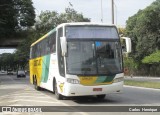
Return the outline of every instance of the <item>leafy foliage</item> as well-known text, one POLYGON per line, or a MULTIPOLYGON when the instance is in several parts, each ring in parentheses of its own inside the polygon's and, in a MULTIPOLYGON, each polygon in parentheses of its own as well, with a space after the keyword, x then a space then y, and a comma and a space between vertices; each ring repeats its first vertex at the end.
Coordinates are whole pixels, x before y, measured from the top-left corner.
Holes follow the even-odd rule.
POLYGON ((0 38, 5 36, 7 37, 15 31, 16 21, 14 17, 15 15, 14 4, 13 0, 0 0, 0 38))
POLYGON ((125 28, 119 27, 118 29, 119 35, 124 35, 126 30, 125 28))
POLYGON ((145 57, 142 61, 142 62, 147 64, 160 63, 160 50, 156 52, 151 54, 151 55, 145 57))
POLYGON ((90 22, 90 19, 86 18, 84 18, 84 16, 76 11, 72 8, 69 7, 65 9, 65 13, 60 14, 60 19, 63 19, 61 20, 63 23, 72 22, 90 22))
MULTIPOLYGON (((154 67, 155 62, 160 63, 156 61, 158 57, 154 55, 151 55, 151 54, 158 50, 160 50, 160 13, 160 0, 157 0, 154 2, 149 6, 143 10, 139 10, 137 14, 134 15, 127 20, 126 33, 126 35, 132 38, 132 51, 133 51, 131 55, 135 61, 141 65, 141 67, 145 68, 152 68, 152 66, 147 66, 147 65, 144 67, 145 66, 141 63, 152 63, 154 67), (152 56, 147 57, 145 57, 149 55, 150 55, 152 56), (142 60, 143 58, 143 62, 142 60)), ((150 70, 148 69, 147 69, 145 70, 150 70)), ((140 68, 139 69, 140 71, 140 68)))
POLYGON ((13 68, 11 69, 15 68, 16 64, 14 60, 14 54, 6 53, 2 53, 4 54, 0 54, 0 69, 3 70, 1 69, 6 70, 9 68, 13 68))
POLYGON ((36 32, 37 30, 40 36, 41 36, 48 32, 54 28, 58 25, 62 23, 73 22, 88 22, 91 20, 82 16, 84 15, 80 14, 72 8, 66 8, 65 13, 60 13, 60 14, 55 11, 47 11, 41 12, 41 13, 38 18, 37 22, 35 24, 36 32))
POLYGON ((35 13, 33 5, 32 0, 0 0, 0 32, 0 38, 7 38, 15 36, 16 33, 17 35, 17 32, 25 30, 34 25, 35 21, 35 13))
POLYGON ((16 18, 15 16, 17 23, 18 23, 17 28, 23 28, 24 30, 24 27, 30 27, 34 25, 35 21, 34 18, 35 20, 35 13, 33 5, 32 0, 13 0, 14 2, 14 6, 16 13, 16 18))
POLYGON ((160 0, 157 0, 157 1, 153 3, 145 9, 140 11, 135 15, 129 18, 128 22, 127 20, 126 34, 130 37, 132 38, 133 48, 133 52, 135 56, 134 57, 140 61, 147 55, 151 54, 152 53, 156 51, 154 50, 160 49, 160 29, 160 21, 159 23, 160 17, 159 13, 160 11, 160 0))
POLYGON ((126 71, 125 75, 126 74, 130 75, 134 73, 134 72, 139 66, 137 62, 134 62, 136 61, 132 59, 134 58, 128 57, 130 58, 126 57, 124 59, 124 68, 128 70, 128 74, 126 71))
POLYGON ((66 9, 65 13, 58 13, 55 11, 47 11, 41 12, 41 14, 39 15, 34 28, 28 30, 28 35, 24 41, 20 44, 16 53, 15 52, 17 62, 21 65, 22 68, 26 68, 25 67, 28 63, 30 47, 31 43, 32 43, 41 37, 48 32, 53 29, 58 25, 62 23, 71 22, 87 22, 91 20, 87 18, 84 18, 82 14, 80 14, 72 8, 66 8, 66 9))
POLYGON ((133 70, 133 69, 137 69, 138 65, 139 64, 135 64, 137 63, 131 58, 125 58, 124 65, 124 67, 128 67, 133 70))

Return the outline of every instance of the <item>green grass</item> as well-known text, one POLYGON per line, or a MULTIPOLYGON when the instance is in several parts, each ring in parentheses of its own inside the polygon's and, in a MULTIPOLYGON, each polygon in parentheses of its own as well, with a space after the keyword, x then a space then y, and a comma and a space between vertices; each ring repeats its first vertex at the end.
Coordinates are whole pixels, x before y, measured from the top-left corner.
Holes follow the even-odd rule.
POLYGON ((142 81, 137 81, 129 80, 125 80, 124 83, 126 85, 135 86, 142 87, 151 88, 160 89, 160 82, 156 82, 142 81))

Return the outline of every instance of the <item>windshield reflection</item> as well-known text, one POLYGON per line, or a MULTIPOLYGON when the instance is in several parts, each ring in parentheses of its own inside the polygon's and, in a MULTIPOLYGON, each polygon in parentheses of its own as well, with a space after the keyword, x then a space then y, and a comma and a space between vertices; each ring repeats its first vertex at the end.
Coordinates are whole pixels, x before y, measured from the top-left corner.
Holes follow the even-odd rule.
POLYGON ((119 42, 115 42, 97 41, 72 41, 68 42, 68 48, 67 67, 67 73, 71 74, 86 75, 108 75, 115 74, 121 72, 122 72, 122 63, 121 50, 119 42))

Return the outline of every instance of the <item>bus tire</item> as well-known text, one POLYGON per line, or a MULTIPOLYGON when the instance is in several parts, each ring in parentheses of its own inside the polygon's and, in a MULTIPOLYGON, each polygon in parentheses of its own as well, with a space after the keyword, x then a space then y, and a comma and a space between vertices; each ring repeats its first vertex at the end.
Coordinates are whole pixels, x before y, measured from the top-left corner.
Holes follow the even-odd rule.
POLYGON ((35 82, 33 81, 35 81, 35 77, 33 76, 32 82, 34 86, 35 82))
POLYGON ((54 77, 53 82, 53 94, 55 94, 55 82, 56 82, 54 77))
POLYGON ((100 95, 95 96, 98 98, 96 99, 104 99, 106 95, 104 94, 100 95))
POLYGON ((35 76, 34 79, 34 87, 38 92, 41 88, 37 85, 37 80, 35 76))
POLYGON ((55 87, 54 85, 55 89, 55 92, 54 90, 55 94, 55 95, 58 100, 62 100, 63 98, 63 96, 62 95, 58 93, 57 82, 55 80, 55 87))

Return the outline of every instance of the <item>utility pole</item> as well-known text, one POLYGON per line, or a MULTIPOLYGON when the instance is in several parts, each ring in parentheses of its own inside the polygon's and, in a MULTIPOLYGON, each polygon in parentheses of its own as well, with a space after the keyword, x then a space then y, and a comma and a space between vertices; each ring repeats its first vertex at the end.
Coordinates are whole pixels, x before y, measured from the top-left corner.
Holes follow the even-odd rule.
POLYGON ((101 1, 101 22, 103 22, 103 9, 102 4, 102 0, 101 1))
POLYGON ((112 4, 112 24, 114 24, 114 0, 112 0, 111 4, 112 2, 111 6, 112 4))

